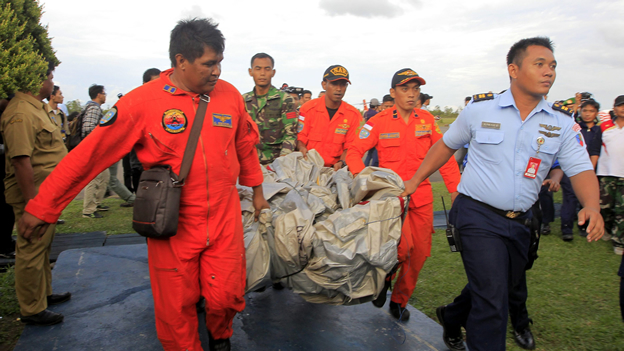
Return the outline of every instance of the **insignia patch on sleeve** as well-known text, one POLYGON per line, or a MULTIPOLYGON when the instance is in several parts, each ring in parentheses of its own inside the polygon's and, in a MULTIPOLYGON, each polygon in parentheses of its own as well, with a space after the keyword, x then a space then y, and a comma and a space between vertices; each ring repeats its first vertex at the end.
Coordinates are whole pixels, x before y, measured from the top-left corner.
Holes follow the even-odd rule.
POLYGON ((364 127, 368 126, 366 125, 364 125, 364 126, 361 130, 359 134, 359 138, 361 139, 365 139, 369 137, 370 135, 370 131, 364 127))
POLYGON ((165 111, 163 115, 162 122, 164 129, 169 133, 173 134, 177 134, 182 132, 186 129, 187 125, 187 119, 183 111, 176 109, 172 109, 165 111))
POLYGON ((213 126, 220 127, 232 128, 232 118, 230 115, 220 114, 213 113, 213 126))
POLYGON ((292 111, 294 112, 290 112, 286 113, 287 120, 288 119, 293 119, 297 118, 296 112, 292 111))
POLYGON ((297 131, 298 133, 302 131, 304 127, 304 123, 300 121, 298 124, 297 131))
POLYGON ((114 123, 117 117, 117 111, 118 113, 117 107, 114 106, 101 118, 99 122, 100 126, 108 126, 114 123))
POLYGON ((301 115, 300 114, 299 119, 300 121, 304 121, 305 120, 305 116, 301 115))

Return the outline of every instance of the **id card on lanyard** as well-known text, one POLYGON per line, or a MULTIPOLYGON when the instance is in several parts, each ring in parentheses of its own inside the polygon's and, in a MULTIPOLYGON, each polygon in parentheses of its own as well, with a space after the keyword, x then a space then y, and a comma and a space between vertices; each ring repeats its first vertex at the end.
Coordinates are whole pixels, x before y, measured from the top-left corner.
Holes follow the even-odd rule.
POLYGON ((538 146, 537 151, 535 157, 530 157, 525 170, 524 175, 527 178, 532 179, 536 179, 540 165, 542 160, 538 158, 539 151, 542 144, 543 145, 545 141, 545 139, 541 136, 537 138, 537 142, 538 146))

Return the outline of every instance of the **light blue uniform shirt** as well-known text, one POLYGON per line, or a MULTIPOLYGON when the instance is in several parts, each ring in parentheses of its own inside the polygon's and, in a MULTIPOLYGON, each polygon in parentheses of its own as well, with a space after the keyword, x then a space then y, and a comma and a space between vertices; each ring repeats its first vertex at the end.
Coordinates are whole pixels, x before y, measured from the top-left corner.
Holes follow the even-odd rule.
POLYGON ((469 103, 443 136, 444 144, 453 149, 457 149, 469 142, 468 162, 458 187, 458 192, 502 210, 527 211, 536 202, 541 185, 557 158, 565 174, 571 177, 581 172, 593 169, 587 151, 577 141, 577 132, 573 131, 574 121, 564 113, 555 110, 543 98, 523 122, 510 89, 502 94, 495 95, 494 99, 469 103), (524 176, 530 157, 540 158, 541 162, 535 180, 524 176), (541 136, 544 143, 538 148, 538 140, 541 136), (542 133, 551 132, 550 136, 542 133))

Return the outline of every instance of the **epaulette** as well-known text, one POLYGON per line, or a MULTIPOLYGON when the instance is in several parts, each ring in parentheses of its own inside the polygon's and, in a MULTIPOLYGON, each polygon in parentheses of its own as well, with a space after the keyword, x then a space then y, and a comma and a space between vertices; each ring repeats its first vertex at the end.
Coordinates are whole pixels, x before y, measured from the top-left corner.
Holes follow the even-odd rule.
POLYGON ((481 94, 477 94, 473 95, 473 102, 477 102, 494 99, 494 94, 492 93, 485 93, 481 94))
POLYGON ((572 116, 573 112, 571 109, 558 102, 552 105, 552 107, 553 110, 559 111, 569 116, 572 116))

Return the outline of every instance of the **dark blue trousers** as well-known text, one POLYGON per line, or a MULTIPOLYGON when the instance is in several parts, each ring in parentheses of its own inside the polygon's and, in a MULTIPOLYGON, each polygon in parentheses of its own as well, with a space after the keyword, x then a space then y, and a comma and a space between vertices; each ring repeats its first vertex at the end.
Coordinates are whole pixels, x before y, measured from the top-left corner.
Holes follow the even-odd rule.
POLYGON ((568 176, 564 175, 560 183, 561 187, 562 195, 562 204, 560 213, 561 215, 561 228, 562 234, 572 234, 575 220, 577 213, 577 208, 579 204, 578 200, 573 190, 571 182, 568 176))
POLYGON ((455 201, 450 213, 450 221, 458 229, 463 247, 462 258, 467 276, 468 283, 459 296, 445 309, 445 322, 453 329, 464 326, 467 334, 467 345, 471 351, 490 351, 505 350, 505 343, 510 291, 520 283, 525 271, 530 237, 529 229, 522 220, 531 218, 530 211, 521 218, 513 220, 501 216, 490 209, 466 196, 460 195, 455 201))
POLYGON ((364 162, 365 166, 372 166, 377 167, 379 166, 378 153, 376 148, 374 148, 369 150, 366 158, 364 162))
POLYGON ((547 186, 542 186, 539 195, 539 199, 540 205, 542 212, 543 219, 542 221, 544 225, 548 225, 554 221, 555 213, 554 202, 553 197, 553 193, 549 191, 547 186))

